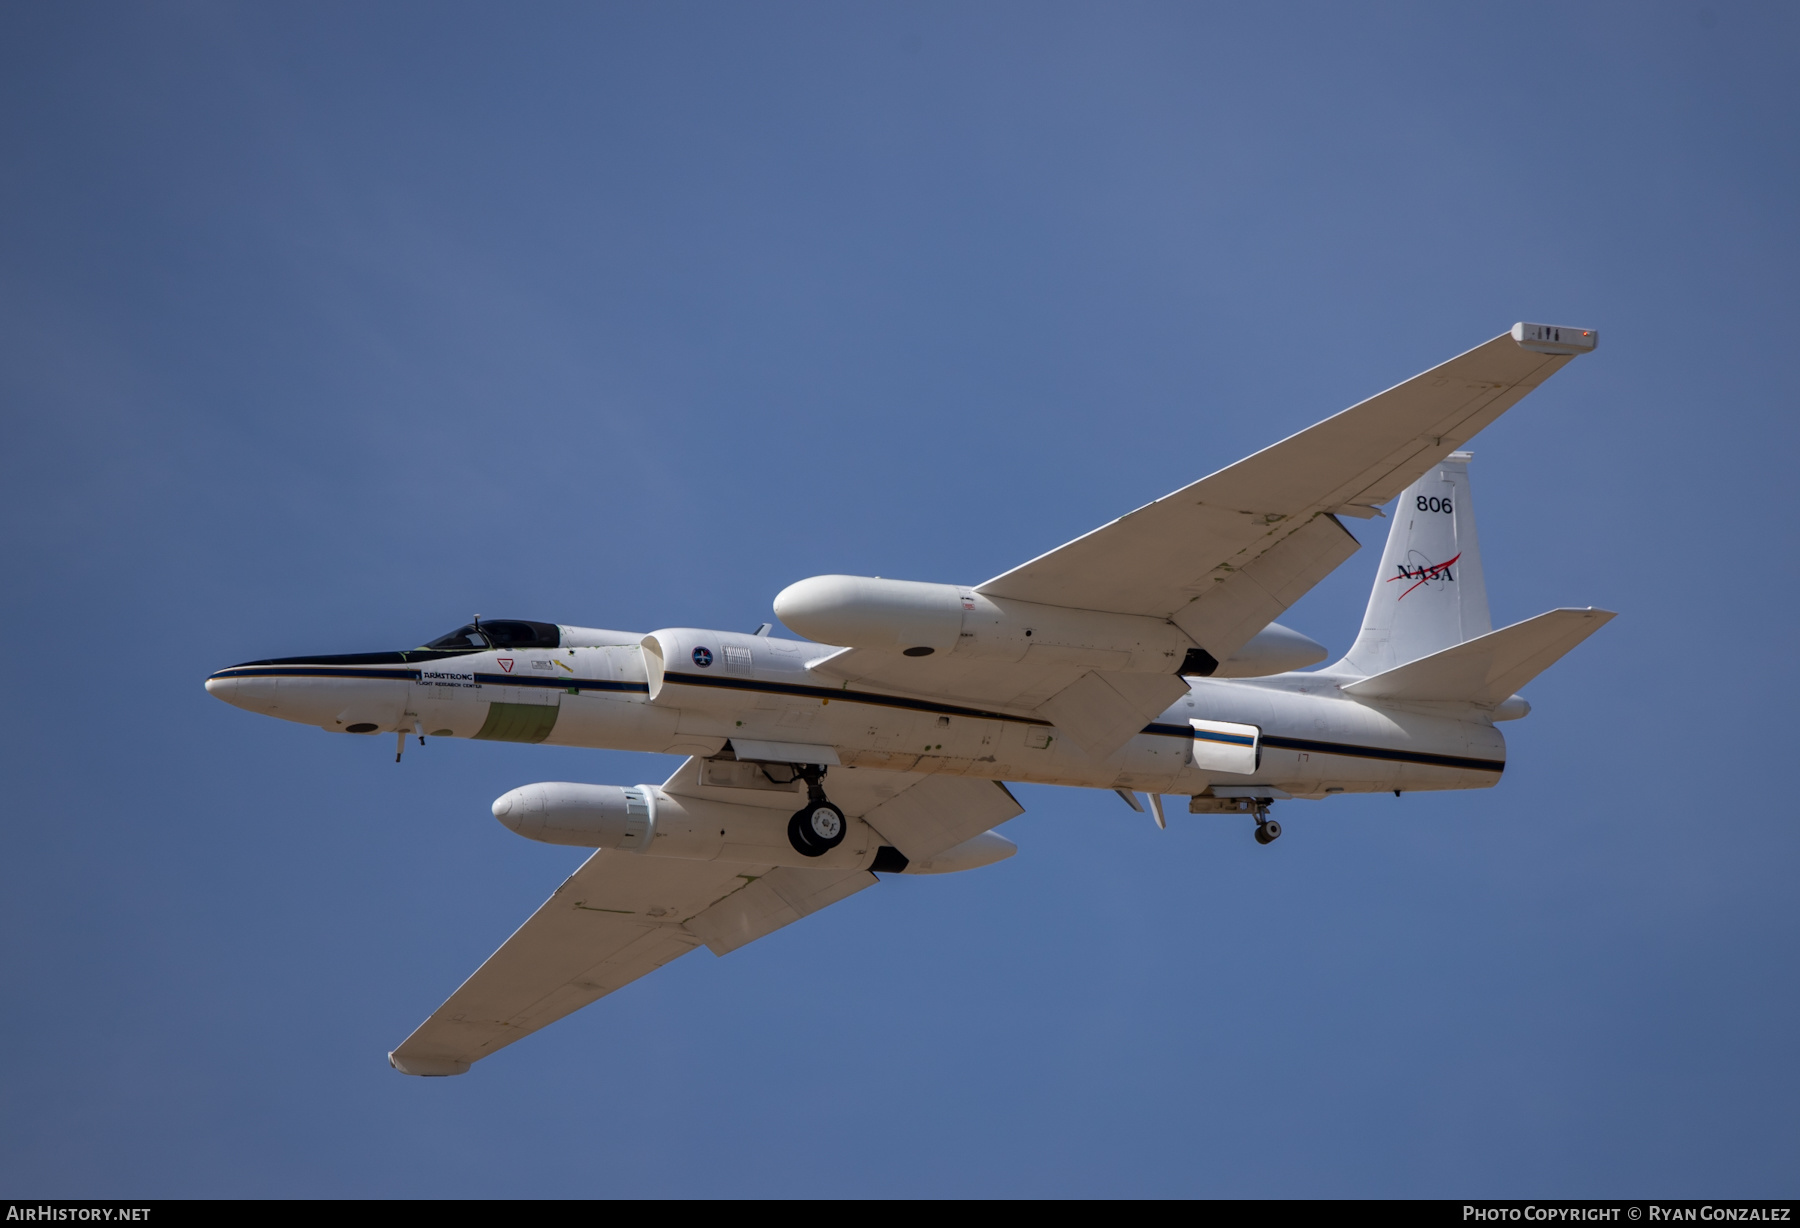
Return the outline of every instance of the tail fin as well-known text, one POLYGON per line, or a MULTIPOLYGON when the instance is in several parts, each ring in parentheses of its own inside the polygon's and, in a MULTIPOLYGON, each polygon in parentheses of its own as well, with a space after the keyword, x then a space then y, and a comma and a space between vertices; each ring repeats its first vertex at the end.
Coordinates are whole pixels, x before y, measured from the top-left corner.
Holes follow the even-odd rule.
POLYGON ((1379 674, 1489 633, 1492 629, 1471 502, 1467 466, 1472 454, 1456 451, 1407 489, 1396 502, 1387 543, 1358 638, 1338 667, 1368 676, 1379 674))

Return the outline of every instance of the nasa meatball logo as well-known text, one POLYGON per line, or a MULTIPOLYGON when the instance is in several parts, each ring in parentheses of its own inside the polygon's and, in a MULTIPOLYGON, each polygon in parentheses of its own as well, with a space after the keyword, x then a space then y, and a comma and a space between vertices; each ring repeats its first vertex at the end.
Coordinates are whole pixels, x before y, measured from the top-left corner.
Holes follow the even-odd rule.
POLYGON ((1396 565, 1399 574, 1388 578, 1387 582, 1410 581, 1410 585, 1401 592, 1396 600, 1401 600, 1421 586, 1426 586, 1430 589, 1442 588, 1443 583, 1456 581, 1452 569, 1460 560, 1460 553, 1441 563, 1429 563, 1415 551, 1409 551, 1409 562, 1396 565))
POLYGON ((692 659, 697 667, 706 668, 712 664, 713 656, 710 650, 705 647, 696 647, 692 653, 692 659))

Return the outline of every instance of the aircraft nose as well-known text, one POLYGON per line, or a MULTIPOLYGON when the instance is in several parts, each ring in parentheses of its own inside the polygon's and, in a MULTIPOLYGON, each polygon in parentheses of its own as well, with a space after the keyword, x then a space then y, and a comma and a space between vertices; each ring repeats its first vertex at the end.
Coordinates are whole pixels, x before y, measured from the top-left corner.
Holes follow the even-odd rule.
POLYGON ((278 683, 275 679, 234 675, 230 669, 211 675, 204 684, 208 693, 221 701, 246 710, 262 713, 272 713, 276 708, 278 683))
POLYGON ((524 786, 507 791, 492 803, 491 810, 495 818, 511 830, 517 832, 528 817, 528 810, 542 810, 541 797, 535 807, 531 805, 536 786, 524 786))

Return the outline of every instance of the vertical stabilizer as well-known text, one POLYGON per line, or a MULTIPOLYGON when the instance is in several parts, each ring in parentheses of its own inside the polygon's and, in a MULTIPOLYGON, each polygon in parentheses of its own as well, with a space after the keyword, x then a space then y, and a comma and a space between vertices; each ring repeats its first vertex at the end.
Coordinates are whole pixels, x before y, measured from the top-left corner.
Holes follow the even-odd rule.
POLYGON ((1488 633, 1492 629, 1471 502, 1468 472, 1469 452, 1455 452, 1411 486, 1396 501, 1388 539, 1359 635, 1340 667, 1365 675, 1381 673, 1488 633))

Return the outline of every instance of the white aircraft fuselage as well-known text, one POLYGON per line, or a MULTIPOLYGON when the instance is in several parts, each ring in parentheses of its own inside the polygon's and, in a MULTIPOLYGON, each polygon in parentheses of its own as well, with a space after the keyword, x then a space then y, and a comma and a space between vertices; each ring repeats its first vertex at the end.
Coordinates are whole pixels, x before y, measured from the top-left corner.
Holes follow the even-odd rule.
POLYGON ((331 731, 468 738, 716 757, 731 739, 832 746, 843 766, 1195 796, 1216 785, 1264 785, 1296 798, 1321 798, 1334 793, 1484 788, 1497 784, 1505 764, 1505 742, 1492 722, 1523 709, 1445 714, 1429 704, 1394 705, 1347 696, 1331 672, 1287 672, 1254 679, 1190 678, 1188 693, 1114 754, 1097 760, 1043 719, 864 689, 817 675, 807 667, 839 649, 772 636, 689 629, 657 631, 660 643, 676 649, 653 697, 640 634, 560 626, 555 647, 457 652, 433 650, 269 660, 222 669, 206 682, 209 692, 242 708, 331 731), (1260 762, 1251 773, 1225 773, 1196 766, 1194 719, 1260 727, 1260 762))

